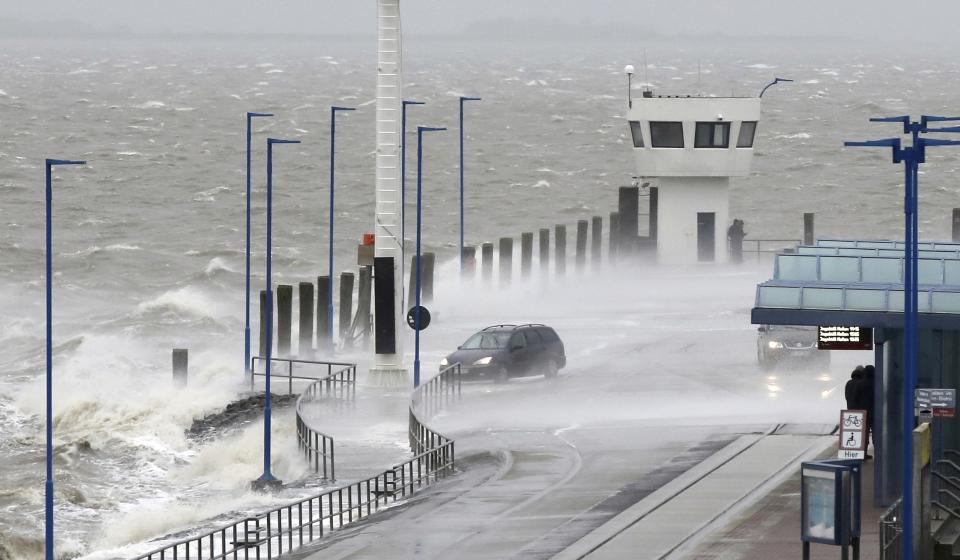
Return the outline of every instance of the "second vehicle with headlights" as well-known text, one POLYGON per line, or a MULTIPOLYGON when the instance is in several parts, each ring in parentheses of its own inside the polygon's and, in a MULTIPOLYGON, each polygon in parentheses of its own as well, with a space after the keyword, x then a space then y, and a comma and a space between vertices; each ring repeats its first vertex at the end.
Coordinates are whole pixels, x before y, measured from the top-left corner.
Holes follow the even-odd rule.
POLYGON ((547 377, 555 377, 558 371, 566 365, 565 350, 562 342, 554 329, 540 324, 528 324, 524 325, 497 325, 486 328, 472 336, 454 352, 441 361, 441 368, 459 362, 462 368, 462 373, 468 378, 487 378, 502 382, 512 377, 535 375, 543 375, 547 377))

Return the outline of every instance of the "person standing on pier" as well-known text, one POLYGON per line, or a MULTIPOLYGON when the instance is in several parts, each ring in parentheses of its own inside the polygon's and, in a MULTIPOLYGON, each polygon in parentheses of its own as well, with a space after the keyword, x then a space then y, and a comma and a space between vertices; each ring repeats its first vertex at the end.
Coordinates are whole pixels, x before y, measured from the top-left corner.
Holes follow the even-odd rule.
POLYGON ((851 377, 845 385, 845 392, 846 408, 849 410, 859 410, 861 408, 857 399, 859 386, 864 377, 864 368, 862 365, 858 365, 851 374, 851 377))
POLYGON ((744 222, 740 219, 734 219, 733 223, 728 229, 727 235, 729 243, 731 259, 732 263, 741 263, 743 259, 742 254, 742 249, 743 241, 746 235, 744 228, 744 222))

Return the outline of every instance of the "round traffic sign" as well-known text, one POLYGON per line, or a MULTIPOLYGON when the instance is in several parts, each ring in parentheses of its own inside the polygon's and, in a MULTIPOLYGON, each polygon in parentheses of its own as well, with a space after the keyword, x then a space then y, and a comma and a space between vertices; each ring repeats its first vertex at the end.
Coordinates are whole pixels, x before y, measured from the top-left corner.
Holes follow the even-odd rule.
POLYGON ((409 327, 415 330, 423 330, 429 326, 431 320, 431 316, 429 310, 422 306, 418 307, 412 307, 408 312, 406 319, 409 327), (418 308, 420 313, 420 317, 419 326, 417 323, 417 312, 418 308))

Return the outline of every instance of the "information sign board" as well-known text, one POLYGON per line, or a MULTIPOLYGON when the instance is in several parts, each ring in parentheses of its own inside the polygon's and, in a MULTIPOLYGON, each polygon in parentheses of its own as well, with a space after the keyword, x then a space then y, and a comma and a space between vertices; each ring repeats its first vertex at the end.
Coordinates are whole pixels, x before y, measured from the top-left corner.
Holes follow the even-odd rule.
POLYGON ((818 349, 823 350, 873 350, 873 333, 871 328, 839 326, 818 326, 818 349))
POLYGON ((915 395, 916 415, 931 414, 935 417, 954 417, 956 413, 956 389, 932 388, 917 388, 915 395))
POLYGON ((864 459, 866 450, 866 411, 862 410, 842 410, 839 431, 839 441, 838 458, 843 459, 864 459))

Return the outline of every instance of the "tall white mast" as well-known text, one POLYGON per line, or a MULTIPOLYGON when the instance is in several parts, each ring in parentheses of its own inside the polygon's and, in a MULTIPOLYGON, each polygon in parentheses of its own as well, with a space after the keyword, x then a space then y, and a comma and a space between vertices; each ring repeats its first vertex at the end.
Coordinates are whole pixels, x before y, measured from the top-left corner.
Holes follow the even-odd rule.
POLYGON ((375 257, 394 257, 394 311, 393 315, 395 343, 395 354, 375 354, 371 372, 377 374, 404 374, 403 351, 403 283, 401 264, 404 257, 402 241, 400 234, 403 209, 400 200, 401 177, 400 147, 403 140, 400 133, 402 101, 402 54, 399 0, 378 0, 378 67, 376 97, 376 137, 375 234, 375 257))

